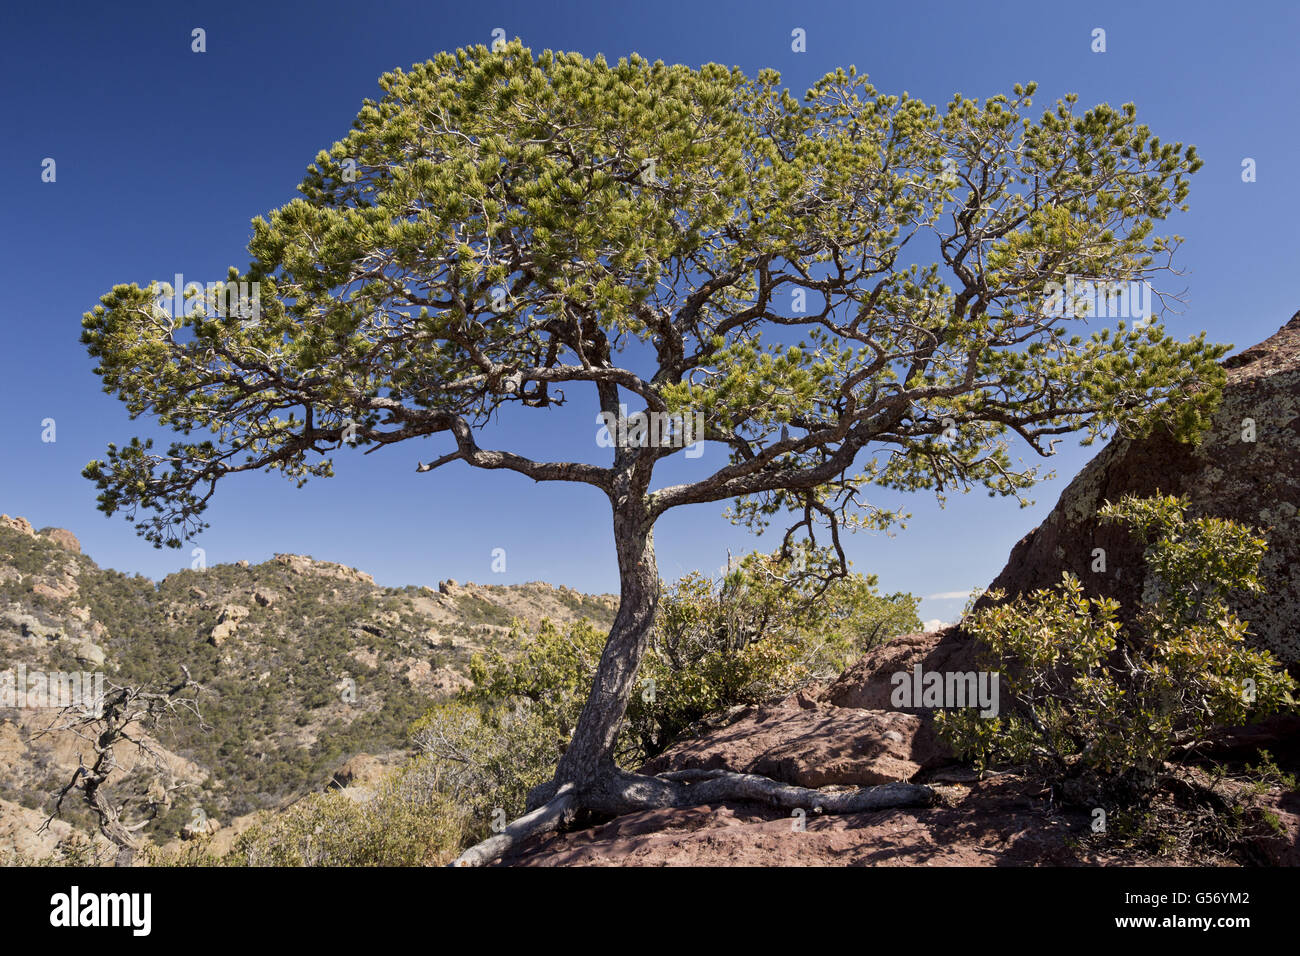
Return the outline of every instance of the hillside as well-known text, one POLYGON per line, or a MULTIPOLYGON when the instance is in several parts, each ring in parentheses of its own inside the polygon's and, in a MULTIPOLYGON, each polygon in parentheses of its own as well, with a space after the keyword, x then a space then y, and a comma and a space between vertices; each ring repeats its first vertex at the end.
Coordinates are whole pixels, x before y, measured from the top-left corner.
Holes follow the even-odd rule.
MULTIPOLYGON (((80 550, 76 537, 61 529, 34 530, 22 517, 0 520, 0 672, 24 665, 28 671, 103 671, 107 685, 158 685, 178 677, 183 663, 203 688, 199 701, 202 720, 179 719, 157 734, 172 774, 188 785, 147 831, 158 840, 176 835, 201 810, 206 817, 225 820, 261 809, 282 806, 309 790, 320 789, 342 765, 357 754, 391 755, 405 747, 407 727, 435 700, 464 685, 470 655, 508 640, 512 619, 533 628, 545 617, 561 623, 586 618, 605 627, 612 619, 617 600, 539 583, 507 586, 443 583, 437 587, 381 588, 363 571, 284 553, 263 564, 238 563, 177 572, 158 582, 100 567, 80 550)), ((12 848, 22 842, 5 835, 16 806, 45 811, 58 788, 66 784, 87 746, 69 733, 38 736, 55 715, 50 709, 0 708, 0 802, 0 844, 12 848)), ((131 775, 132 763, 123 760, 128 775, 117 786, 123 793, 146 785, 147 774, 131 775)), ((64 818, 89 826, 85 810, 69 800, 64 818)))

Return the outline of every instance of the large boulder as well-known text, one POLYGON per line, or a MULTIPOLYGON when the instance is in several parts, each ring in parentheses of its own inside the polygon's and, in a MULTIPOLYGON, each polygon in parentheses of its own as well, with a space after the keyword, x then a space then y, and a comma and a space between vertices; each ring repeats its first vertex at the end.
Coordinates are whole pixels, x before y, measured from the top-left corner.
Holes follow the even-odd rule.
POLYGON ((915 715, 901 712, 838 707, 800 692, 775 703, 751 708, 731 724, 702 737, 681 742, 647 764, 642 770, 651 773, 689 769, 722 769, 765 776, 791 784, 813 788, 831 785, 867 786, 909 779, 924 768, 945 762, 948 756, 927 722, 915 715))
POLYGON ((1129 612, 1138 604, 1148 583, 1140 548, 1124 526, 1098 521, 1097 510, 1129 493, 1146 496, 1158 493, 1185 495, 1190 501, 1189 515, 1224 517, 1266 528, 1269 548, 1260 570, 1265 594, 1240 597, 1233 610, 1250 623, 1254 641, 1291 666, 1300 662, 1300 317, 1299 312, 1272 337, 1224 361, 1229 380, 1210 429, 1199 445, 1180 443, 1163 431, 1141 440, 1115 439, 1078 474, 1044 522, 1015 546, 1006 565, 991 585, 1012 596, 1056 585, 1067 570, 1077 575, 1088 591, 1117 599, 1129 612), (1096 548, 1105 550, 1105 571, 1092 571, 1096 548))
POLYGON ((340 788, 358 786, 373 787, 380 783, 389 770, 380 758, 366 753, 360 753, 350 758, 332 776, 330 786, 340 788))
MULTIPOLYGON (((978 671, 978 647, 954 625, 940 631, 902 635, 865 653, 821 693, 821 699, 835 706, 843 708, 893 709, 892 697, 897 684, 894 676, 901 673, 911 676, 919 664, 923 673, 934 672, 945 674, 978 671)), ((928 714, 928 709, 917 706, 915 712, 928 714)))
POLYGON ((240 623, 249 616, 249 609, 241 605, 230 604, 222 607, 219 614, 218 621, 210 633, 209 642, 217 648, 238 631, 240 623))
POLYGON ((73 553, 80 554, 81 550, 79 540, 69 530, 58 528, 49 528, 41 531, 41 536, 57 546, 73 553))

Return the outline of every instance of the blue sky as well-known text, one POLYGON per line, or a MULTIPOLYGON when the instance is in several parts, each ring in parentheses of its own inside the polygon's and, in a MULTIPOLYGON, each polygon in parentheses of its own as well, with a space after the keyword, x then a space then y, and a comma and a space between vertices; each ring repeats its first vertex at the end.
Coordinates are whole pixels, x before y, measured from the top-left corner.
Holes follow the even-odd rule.
MULTIPOLYGON (((1294 51, 1300 16, 1295 4, 995 3, 613 3, 265 2, 28 4, 7 7, 0 23, 0 72, 7 120, 0 160, 1 217, 0 382, 0 511, 71 529, 100 564, 157 577, 191 563, 190 551, 153 550, 125 521, 96 512, 93 487, 78 472, 107 445, 148 431, 101 389, 79 339, 81 317, 114 283, 166 279, 178 272, 207 281, 246 264, 250 219, 289 201, 315 153, 342 137, 381 73, 460 46, 489 42, 498 26, 530 46, 679 62, 775 68, 798 94, 828 70, 854 63, 878 88, 943 103, 956 92, 983 98, 1037 80, 1039 105, 1076 91, 1081 104, 1137 102, 1140 117, 1163 139, 1195 143, 1206 165, 1192 180, 1189 210, 1168 227, 1187 238, 1179 258, 1187 304, 1170 328, 1245 347, 1265 338, 1300 307, 1292 282, 1300 256, 1297 228, 1300 74, 1294 51), (190 52, 193 28, 206 30, 207 53, 190 52), (807 30, 807 53, 790 50, 794 28, 807 30), (1241 162, 1256 160, 1257 181, 1242 182, 1241 162), (56 442, 42 442, 42 420, 55 419, 56 442), (56 160, 56 182, 41 182, 45 158, 56 160), (1091 51, 1095 28, 1106 30, 1106 52, 1091 51)), ((437 452, 427 444, 339 458, 336 478, 299 489, 275 476, 235 476, 221 488, 207 516, 213 527, 198 539, 210 564, 294 551, 358 566, 386 584, 433 584, 446 577, 496 584, 542 579, 594 592, 617 587, 608 505, 598 492, 454 466, 421 476, 413 467, 437 452), (506 573, 492 572, 492 549, 506 549, 506 573)), ((924 595, 923 617, 953 619, 964 601, 951 595, 989 583, 1017 539, 1034 527, 1093 450, 1063 446, 1031 509, 975 492, 940 509, 924 494, 906 498, 914 519, 897 537, 858 534, 847 542, 857 569, 879 574, 882 586, 924 595)), ((693 568, 716 569, 732 554, 776 543, 727 524, 720 506, 699 506, 668 514, 655 530, 661 573, 669 580, 693 568)), ((535 420, 502 423, 498 447, 514 442, 541 455, 592 435, 585 414, 538 427, 535 420)))

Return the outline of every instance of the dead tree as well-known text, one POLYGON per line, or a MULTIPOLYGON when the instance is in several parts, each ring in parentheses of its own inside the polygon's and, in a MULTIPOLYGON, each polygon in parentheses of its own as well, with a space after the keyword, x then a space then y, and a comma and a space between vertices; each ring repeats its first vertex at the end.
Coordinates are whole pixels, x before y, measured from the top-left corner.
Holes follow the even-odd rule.
POLYGON ((131 866, 140 846, 138 833, 156 818, 160 810, 170 804, 171 795, 186 785, 175 781, 160 749, 148 733, 184 710, 202 723, 196 699, 201 686, 191 678, 189 670, 182 664, 183 679, 163 690, 114 685, 90 707, 83 701, 64 707, 52 724, 36 736, 70 732, 88 743, 95 759, 88 766, 81 756, 69 782, 59 791, 54 808, 39 830, 44 831, 62 811, 64 800, 74 791, 79 793, 97 819, 100 832, 116 847, 115 866, 131 866), (110 787, 121 769, 116 752, 123 745, 133 746, 150 760, 158 777, 142 799, 116 798, 110 787))

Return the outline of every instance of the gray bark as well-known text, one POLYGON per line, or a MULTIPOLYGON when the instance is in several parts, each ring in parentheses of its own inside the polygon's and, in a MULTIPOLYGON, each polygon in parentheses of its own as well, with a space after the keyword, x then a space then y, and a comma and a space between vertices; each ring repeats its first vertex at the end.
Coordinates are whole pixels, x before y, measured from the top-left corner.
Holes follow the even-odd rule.
POLYGON ((554 787, 572 784, 582 793, 615 771, 613 754, 620 726, 633 690, 637 671, 648 643, 658 602, 660 585, 654 551, 651 519, 640 509, 615 510, 614 527, 620 575, 620 605, 602 654, 589 696, 576 725, 573 738, 557 769, 554 787))
POLYGON ((616 767, 613 756, 616 741, 654 621, 659 595, 659 581, 653 547, 653 518, 646 508, 628 503, 640 495, 615 496, 614 527, 620 574, 620 605, 572 740, 558 766, 554 779, 529 793, 528 812, 500 832, 466 851, 454 863, 459 866, 478 866, 492 863, 533 836, 559 829, 580 808, 614 815, 644 810, 695 806, 730 800, 754 802, 787 810, 802 808, 811 812, 847 813, 892 807, 929 805, 935 796, 929 787, 901 783, 830 793, 789 785, 759 776, 721 771, 684 771, 653 776, 631 774, 616 767))
POLYGON ((719 771, 683 771, 655 776, 636 775, 614 769, 577 797, 576 789, 566 784, 553 799, 511 824, 505 831, 467 850, 454 864, 462 867, 491 864, 532 837, 556 830, 571 811, 580 807, 616 815, 652 809, 681 808, 731 801, 757 803, 785 810, 801 808, 812 813, 852 813, 899 807, 920 807, 932 805, 936 794, 927 786, 898 782, 848 791, 826 792, 790 785, 756 775, 719 771))

